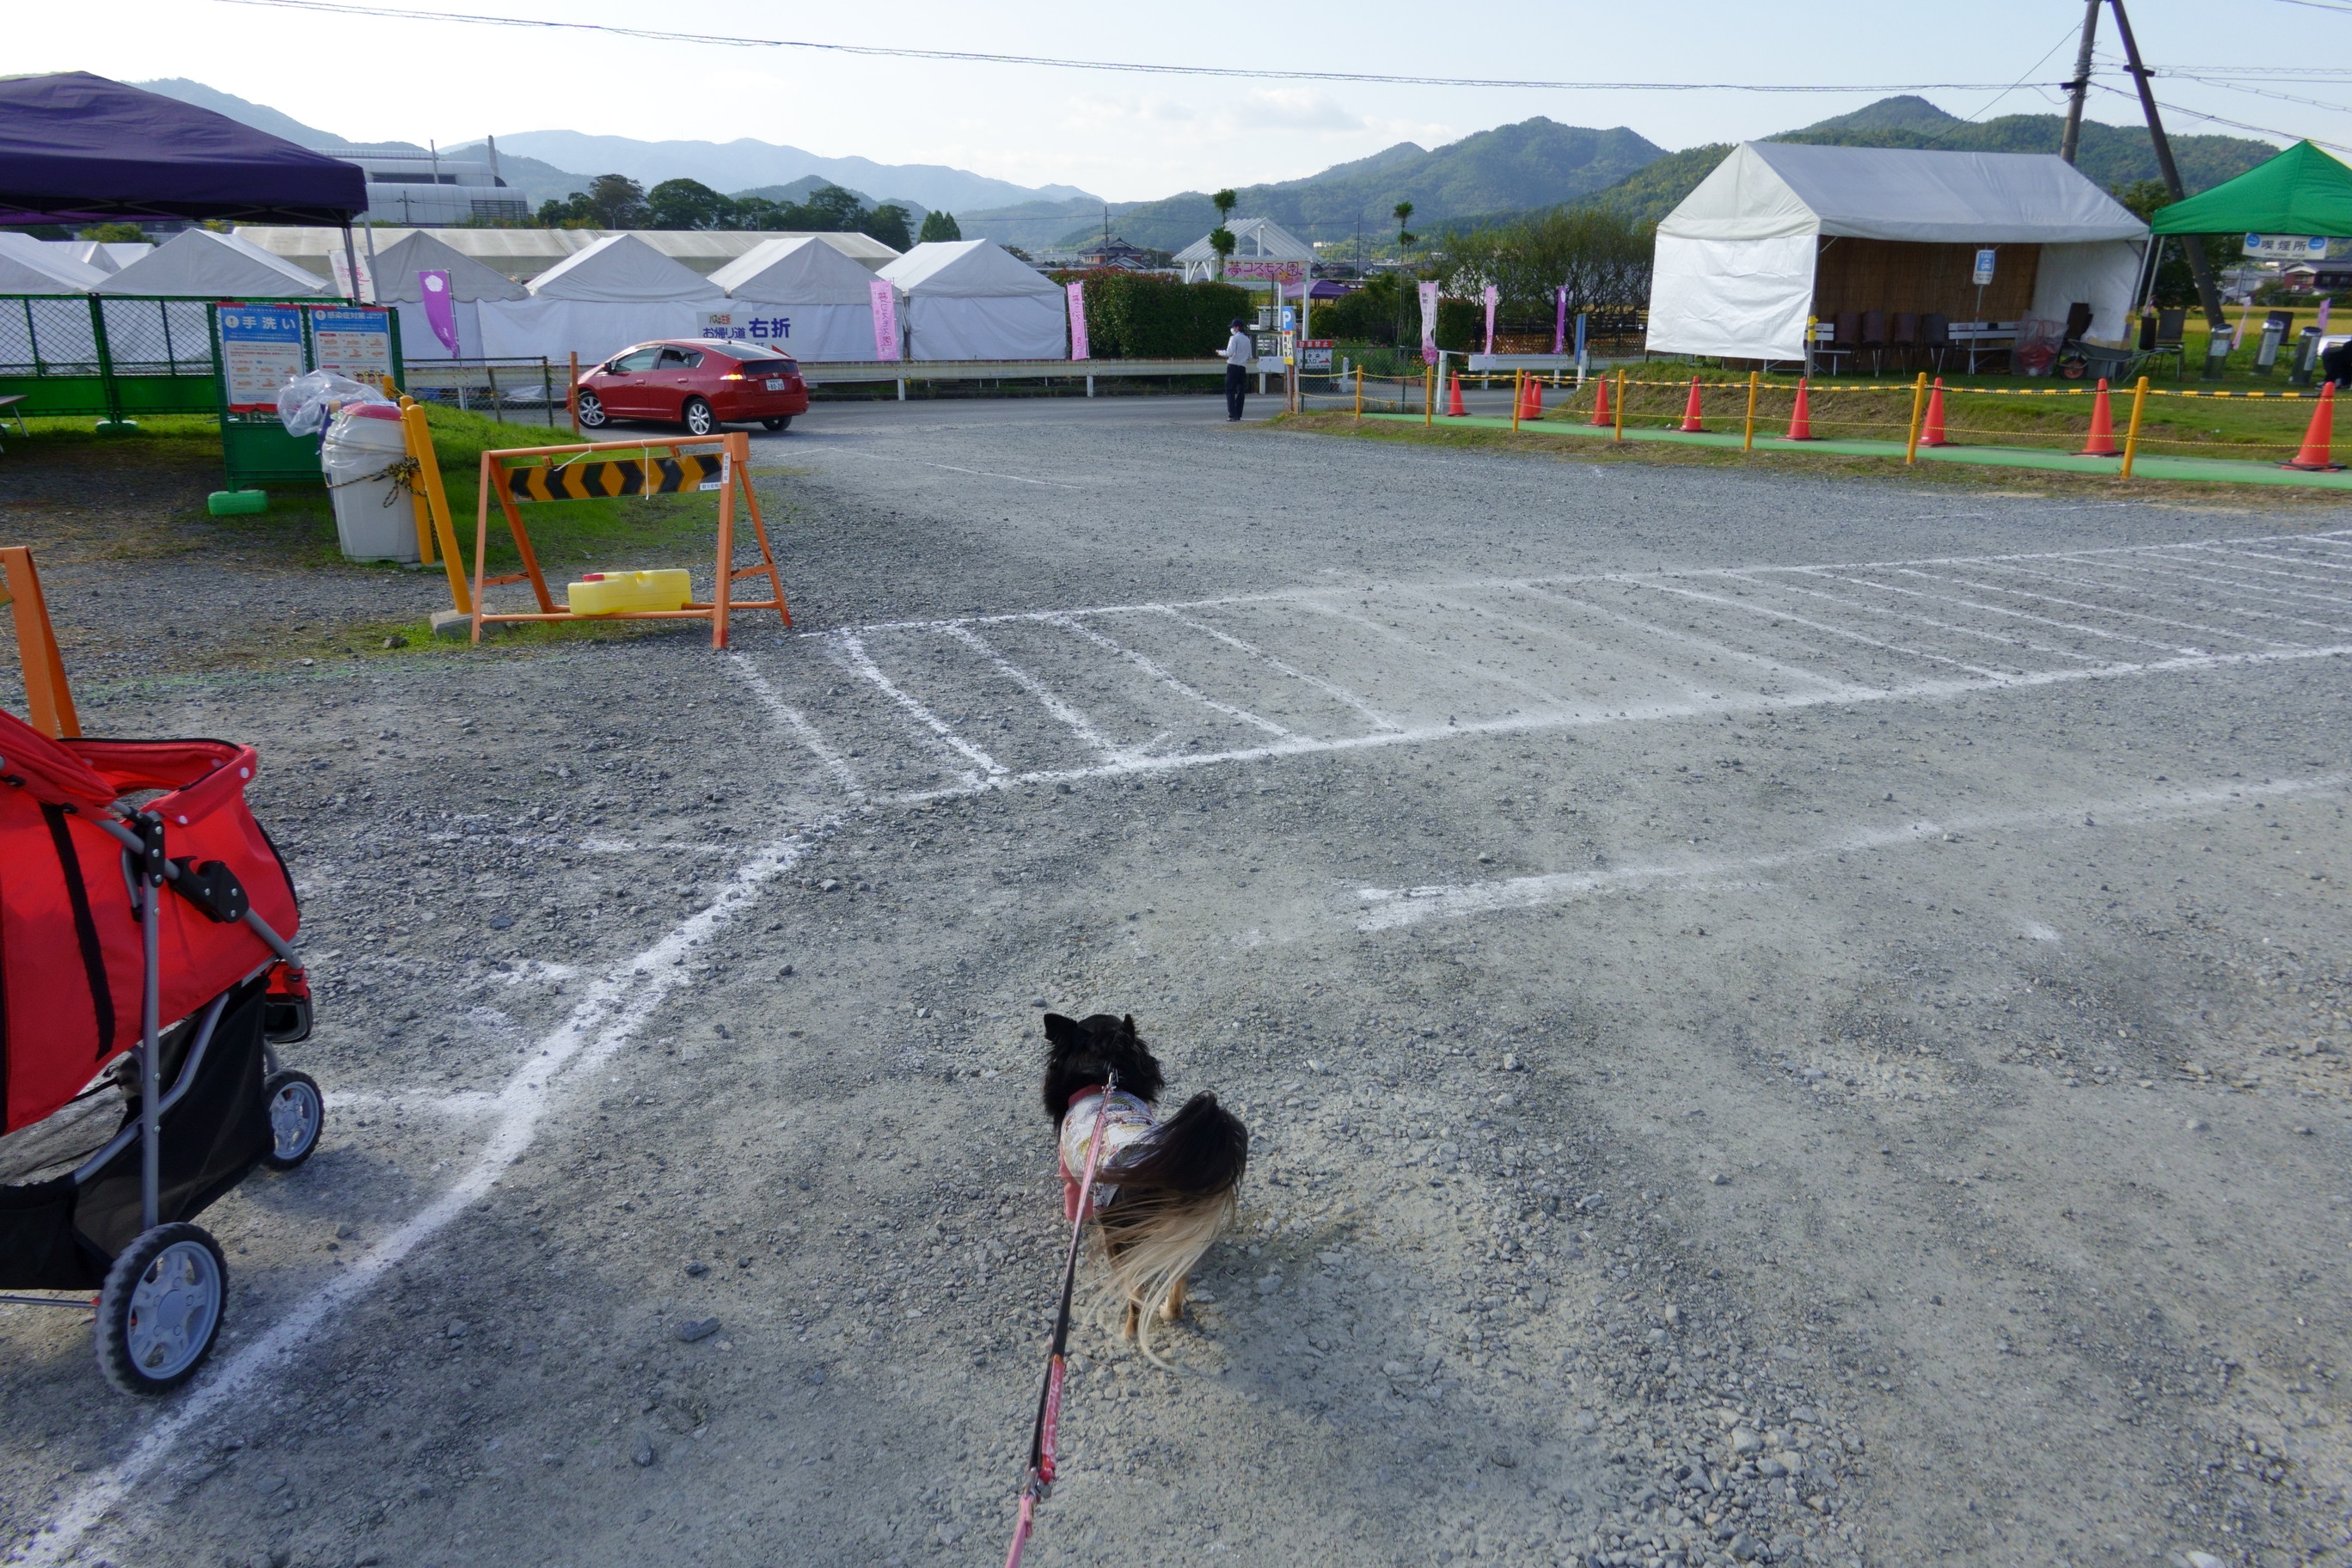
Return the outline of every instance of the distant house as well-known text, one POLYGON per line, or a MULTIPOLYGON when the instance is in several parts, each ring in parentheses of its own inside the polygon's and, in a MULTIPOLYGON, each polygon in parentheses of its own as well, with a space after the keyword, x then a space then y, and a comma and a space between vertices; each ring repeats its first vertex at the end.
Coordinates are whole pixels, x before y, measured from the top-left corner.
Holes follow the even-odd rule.
MULTIPOLYGON (((1295 282, 1305 277, 1316 259, 1313 247, 1265 217, 1229 219, 1227 225, 1238 244, 1224 270, 1228 279, 1275 277, 1288 264, 1295 268, 1286 280, 1295 282)), ((1216 277, 1216 255, 1206 235, 1175 254, 1173 260, 1181 269, 1185 282, 1209 280, 1216 277)))
POLYGON ((2315 265, 2300 263, 2286 267, 2280 275, 2280 282, 2284 290, 2293 293, 2330 293, 2352 288, 2352 258, 2343 262, 2315 265))

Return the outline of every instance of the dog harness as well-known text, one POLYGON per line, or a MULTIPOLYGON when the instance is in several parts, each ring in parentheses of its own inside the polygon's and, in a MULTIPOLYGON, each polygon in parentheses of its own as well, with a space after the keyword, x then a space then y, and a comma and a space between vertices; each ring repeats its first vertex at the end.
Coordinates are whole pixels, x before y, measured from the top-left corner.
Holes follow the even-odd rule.
MULTIPOLYGON (((1156 1124, 1150 1106, 1134 1095, 1114 1089, 1106 1093, 1101 1086, 1092 1086, 1075 1094, 1061 1126, 1059 1154, 1066 1184, 1076 1183, 1077 1173, 1087 1170, 1092 1143, 1099 1129, 1104 1142, 1098 1167, 1105 1176, 1116 1172, 1129 1150, 1150 1134, 1156 1124)), ((1093 1206, 1097 1213, 1109 1205, 1118 1194, 1116 1186, 1096 1182, 1093 1206)))

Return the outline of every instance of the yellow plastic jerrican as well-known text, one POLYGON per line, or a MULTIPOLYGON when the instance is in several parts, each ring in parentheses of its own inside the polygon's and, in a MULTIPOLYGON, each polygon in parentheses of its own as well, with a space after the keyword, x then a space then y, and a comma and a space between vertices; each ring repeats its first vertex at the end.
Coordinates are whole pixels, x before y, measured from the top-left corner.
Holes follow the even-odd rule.
POLYGON ((572 613, 578 616, 603 615, 626 611, 674 611, 687 605, 691 595, 688 572, 681 568, 625 573, 590 574, 567 584, 567 601, 572 613))

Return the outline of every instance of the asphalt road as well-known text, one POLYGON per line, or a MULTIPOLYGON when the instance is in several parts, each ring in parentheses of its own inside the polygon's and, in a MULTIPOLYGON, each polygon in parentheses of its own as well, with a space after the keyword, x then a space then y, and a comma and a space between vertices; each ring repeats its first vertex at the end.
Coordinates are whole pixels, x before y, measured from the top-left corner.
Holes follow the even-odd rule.
MULTIPOLYGON (((2345 961, 2352 516, 2172 507, 1454 452, 1224 427, 1213 403, 1111 399, 829 406, 755 448, 798 625, 741 621, 731 656, 678 637, 114 684, 93 730, 237 735, 263 749, 254 798, 302 881, 322 1026, 296 1056, 339 1096, 327 1148, 300 1173, 255 1180, 207 1216, 231 1249, 234 1328, 206 1384, 157 1412, 105 1393, 68 1313, 0 1314, 0 1521, 34 1562, 982 1563, 1002 1557, 1051 1305, 1058 1205, 1034 1084, 1042 1010, 1132 1012, 1180 1094, 1215 1089, 1253 1129, 1244 1213, 1158 1369, 1087 1331, 1034 1562, 2094 1563, 2331 1562, 2344 1552, 2352 1079, 2345 961)), ((104 569, 52 574, 61 616, 104 569)))

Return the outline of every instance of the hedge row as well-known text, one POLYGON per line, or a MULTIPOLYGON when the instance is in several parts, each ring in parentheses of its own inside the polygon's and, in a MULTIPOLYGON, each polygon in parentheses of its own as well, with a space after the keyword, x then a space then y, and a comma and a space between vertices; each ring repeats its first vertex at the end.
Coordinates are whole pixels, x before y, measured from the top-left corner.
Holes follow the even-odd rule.
POLYGON ((1234 285, 1211 282, 1187 283, 1165 277, 1104 268, 1070 276, 1084 284, 1090 352, 1094 357, 1129 359, 1196 358, 1217 354, 1224 348, 1233 319, 1255 320, 1254 301, 1249 291, 1234 285))

